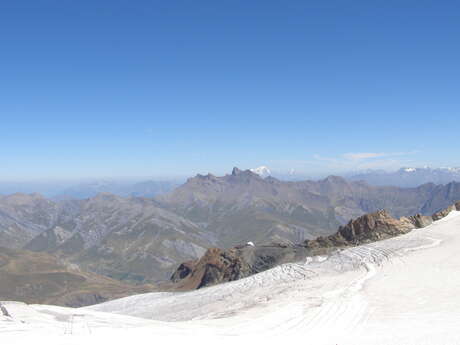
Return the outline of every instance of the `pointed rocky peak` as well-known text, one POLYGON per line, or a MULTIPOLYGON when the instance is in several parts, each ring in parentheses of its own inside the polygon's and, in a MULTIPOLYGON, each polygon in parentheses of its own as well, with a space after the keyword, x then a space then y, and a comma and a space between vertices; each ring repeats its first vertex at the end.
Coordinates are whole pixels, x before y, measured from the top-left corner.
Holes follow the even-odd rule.
POLYGON ((232 171, 231 175, 234 176, 236 176, 242 173, 243 171, 236 167, 235 166, 232 170, 232 171))
POLYGON ((234 177, 255 178, 260 179, 262 178, 256 173, 248 169, 246 170, 240 170, 239 168, 235 167, 234 166, 231 176, 234 177))

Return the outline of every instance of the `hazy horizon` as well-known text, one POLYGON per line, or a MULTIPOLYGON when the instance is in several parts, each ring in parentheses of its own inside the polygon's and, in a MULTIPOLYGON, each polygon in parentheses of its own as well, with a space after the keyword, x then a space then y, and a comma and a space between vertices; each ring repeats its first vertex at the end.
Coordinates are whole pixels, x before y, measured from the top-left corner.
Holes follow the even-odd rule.
MULTIPOLYGON (((102 182, 109 182, 132 183, 150 181, 184 181, 189 178, 199 175, 205 175, 210 174, 216 176, 224 176, 231 173, 233 168, 237 168, 241 170, 251 170, 259 167, 245 167, 233 166, 224 171, 207 171, 203 169, 199 171, 193 171, 189 174, 177 175, 160 174, 156 175, 122 176, 99 176, 85 177, 63 178, 46 178, 0 179, 0 183, 26 183, 49 184, 59 183, 64 184, 70 184, 102 182)), ((440 169, 449 167, 437 166, 403 166, 392 169, 363 169, 357 170, 329 171, 325 171, 321 173, 312 173, 297 171, 291 169, 279 170, 272 170, 270 166, 262 165, 270 170, 272 176, 278 177, 286 180, 303 178, 320 179, 334 175, 346 177, 356 175, 367 172, 384 172, 391 173, 406 168, 423 168, 440 169)), ((450 168, 459 168, 455 166, 450 166, 450 168)))

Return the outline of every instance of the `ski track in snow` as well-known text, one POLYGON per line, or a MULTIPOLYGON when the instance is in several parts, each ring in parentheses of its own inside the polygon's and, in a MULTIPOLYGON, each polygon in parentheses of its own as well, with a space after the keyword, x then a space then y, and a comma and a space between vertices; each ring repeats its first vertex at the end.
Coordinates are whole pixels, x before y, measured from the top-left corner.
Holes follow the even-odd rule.
MULTIPOLYGON (((443 254, 443 258, 433 272, 438 272, 460 250, 460 244, 456 247, 460 233, 460 212, 454 211, 447 217, 423 229, 416 229, 408 234, 362 246, 338 250, 330 255, 307 258, 305 262, 286 264, 241 280, 189 292, 177 293, 152 293, 128 297, 85 308, 75 309, 46 306, 28 306, 21 304, 3 304, 11 312, 12 318, 0 318, 0 335, 10 333, 19 336, 49 329, 50 333, 85 336, 94 339, 105 332, 115 330, 139 334, 153 330, 159 335, 172 336, 208 335, 259 336, 306 336, 317 341, 311 344, 337 344, 336 339, 343 341, 353 339, 353 344, 413 344, 406 341, 392 341, 392 335, 385 322, 395 322, 395 328, 400 327, 392 313, 404 320, 404 315, 388 307, 398 295, 399 284, 411 284, 411 280, 395 277, 397 283, 391 284, 393 276, 404 275, 405 267, 416 261, 411 270, 424 277, 427 262, 434 261, 443 254), (389 290, 393 291, 381 303, 382 289, 387 289, 387 281, 389 290)), ((415 325, 433 325, 427 320, 435 314, 423 314, 426 318, 417 319, 418 309, 413 312, 415 325)), ((451 329, 460 328, 460 311, 456 322, 447 317, 445 323, 451 329)), ((428 337, 420 335, 414 344, 431 344, 428 337)), ((423 289, 414 277, 414 283, 405 290, 423 289)), ((438 333, 458 340, 453 333, 443 330, 438 333)), ((434 298, 421 296, 415 300, 422 302, 434 298)), ((408 301, 400 298, 394 308, 408 301)), ((419 327, 421 333, 429 331, 430 327, 419 327)), ((444 296, 440 292, 440 305, 444 303, 444 296)), ((448 306, 452 301, 447 294, 448 306)), ((449 313, 455 313, 457 309, 453 308, 449 313)))

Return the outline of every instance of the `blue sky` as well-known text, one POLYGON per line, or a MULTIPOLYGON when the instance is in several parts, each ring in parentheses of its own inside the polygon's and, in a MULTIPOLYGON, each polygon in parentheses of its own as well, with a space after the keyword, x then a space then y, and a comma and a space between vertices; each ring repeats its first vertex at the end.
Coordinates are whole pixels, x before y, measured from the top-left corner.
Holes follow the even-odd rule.
POLYGON ((190 175, 211 172, 222 175, 234 166, 245 168, 267 165, 274 170, 295 170, 311 175, 369 168, 393 169, 406 165, 460 166, 457 144, 459 134, 460 28, 460 4, 456 1, 271 1, 224 0, 216 1, 23 0, 1 2, 0 7, 0 179, 23 179, 190 175))

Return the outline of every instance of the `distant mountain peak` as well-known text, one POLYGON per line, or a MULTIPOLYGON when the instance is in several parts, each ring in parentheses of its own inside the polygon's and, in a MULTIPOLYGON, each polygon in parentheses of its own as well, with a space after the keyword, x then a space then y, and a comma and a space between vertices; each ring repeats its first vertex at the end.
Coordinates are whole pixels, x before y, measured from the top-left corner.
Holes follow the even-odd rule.
POLYGON ((453 181, 460 181, 460 168, 448 167, 435 168, 426 166, 422 167, 409 167, 403 167, 396 171, 390 172, 369 170, 350 177, 351 180, 363 180, 373 185, 382 186, 414 187, 423 185, 428 183, 441 184, 447 184, 453 181))
POLYGON ((271 175, 271 173, 270 169, 266 166, 261 166, 259 167, 250 169, 250 171, 256 174, 257 174, 262 177, 266 177, 271 175))
POLYGON ((414 172, 418 169, 409 167, 407 168, 402 168, 401 171, 409 173, 414 172))
POLYGON ((256 177, 261 177, 256 173, 251 170, 253 169, 242 170, 236 167, 235 166, 232 170, 231 176, 239 176, 256 177))
POLYGON ((240 168, 235 167, 232 169, 232 173, 230 173, 234 176, 240 175, 239 174, 243 171, 239 169, 240 168))

